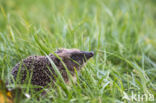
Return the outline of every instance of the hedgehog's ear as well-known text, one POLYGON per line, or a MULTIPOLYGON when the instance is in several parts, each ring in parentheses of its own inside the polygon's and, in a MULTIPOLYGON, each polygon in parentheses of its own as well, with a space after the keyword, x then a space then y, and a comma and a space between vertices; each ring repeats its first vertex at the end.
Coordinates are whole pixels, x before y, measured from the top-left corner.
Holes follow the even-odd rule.
POLYGON ((64 50, 60 48, 56 50, 55 53, 60 53, 64 50))
POLYGON ((77 55, 74 54, 69 57, 73 60, 76 60, 77 59, 77 55))

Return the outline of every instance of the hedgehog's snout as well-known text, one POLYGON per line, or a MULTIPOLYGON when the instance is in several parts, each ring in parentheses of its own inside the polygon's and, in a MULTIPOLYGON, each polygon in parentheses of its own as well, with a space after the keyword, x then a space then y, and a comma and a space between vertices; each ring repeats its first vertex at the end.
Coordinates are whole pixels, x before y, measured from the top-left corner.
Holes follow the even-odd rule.
POLYGON ((88 59, 89 59, 94 56, 94 52, 93 51, 89 52, 83 51, 82 52, 87 60, 88 59))

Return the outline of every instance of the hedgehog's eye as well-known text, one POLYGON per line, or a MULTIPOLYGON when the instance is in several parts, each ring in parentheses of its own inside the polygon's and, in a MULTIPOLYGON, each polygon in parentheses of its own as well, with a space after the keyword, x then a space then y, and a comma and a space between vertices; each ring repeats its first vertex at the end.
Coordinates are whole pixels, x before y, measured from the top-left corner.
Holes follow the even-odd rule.
POLYGON ((74 55, 72 56, 71 57, 72 61, 77 64, 80 65, 81 63, 81 57, 80 57, 76 55, 77 56, 74 55))
POLYGON ((78 58, 77 56, 73 55, 72 57, 71 55, 71 59, 76 61, 78 58))
POLYGON ((55 51, 55 53, 61 53, 62 51, 63 50, 59 50, 55 51))
POLYGON ((57 67, 60 63, 60 61, 57 57, 55 60, 55 64, 57 67))
POLYGON ((83 59, 83 56, 80 54, 73 54, 71 57, 72 60, 78 61, 83 59))

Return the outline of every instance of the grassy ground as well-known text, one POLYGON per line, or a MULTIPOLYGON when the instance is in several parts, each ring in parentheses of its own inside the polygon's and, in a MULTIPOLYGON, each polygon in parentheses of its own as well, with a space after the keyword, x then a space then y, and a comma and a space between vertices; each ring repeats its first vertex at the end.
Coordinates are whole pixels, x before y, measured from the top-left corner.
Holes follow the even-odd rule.
MULTIPOLYGON (((30 55, 44 55, 43 51, 48 54, 58 48, 77 48, 88 51, 91 50, 97 54, 91 59, 79 74, 79 78, 76 84, 62 85, 69 88, 64 89, 60 86, 56 89, 51 88, 46 98, 40 97, 40 102, 51 102, 55 103, 64 102, 95 103, 114 102, 132 102, 132 100, 123 99, 124 94, 125 95, 131 96, 133 91, 137 95, 151 94, 156 97, 156 24, 156 2, 153 0, 41 0, 1 0, 0 3, 0 78, 4 80, 9 80, 12 67, 20 60, 30 55)), ((31 94, 31 98, 25 101, 29 103, 38 103, 38 101, 35 94, 31 94)), ((23 91, 28 93, 31 88, 27 85, 23 91)), ((9 84, 10 87, 14 85, 9 84)), ((144 102, 146 102, 144 97, 144 102)))

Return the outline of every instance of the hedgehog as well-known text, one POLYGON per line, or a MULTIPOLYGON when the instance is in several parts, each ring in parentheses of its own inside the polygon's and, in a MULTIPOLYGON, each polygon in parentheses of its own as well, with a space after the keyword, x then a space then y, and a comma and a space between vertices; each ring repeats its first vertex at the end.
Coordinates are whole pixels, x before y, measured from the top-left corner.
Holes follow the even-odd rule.
MULTIPOLYGON (((30 56, 16 64, 15 67, 13 67, 11 74, 12 74, 15 81, 19 80, 17 81, 20 83, 24 83, 29 79, 27 78, 31 77, 31 84, 34 85, 41 87, 44 87, 51 83, 53 84, 56 80, 57 76, 56 72, 51 62, 52 61, 55 65, 64 79, 65 83, 68 83, 69 81, 68 72, 67 74, 66 68, 68 69, 73 78, 75 78, 75 68, 76 70, 76 71, 80 71, 83 66, 90 58, 94 56, 94 52, 81 51, 78 49, 68 49, 62 48, 64 49, 59 49, 52 54, 51 52, 48 56, 30 56)), ((37 88, 37 90, 41 90, 41 88, 37 88)))

